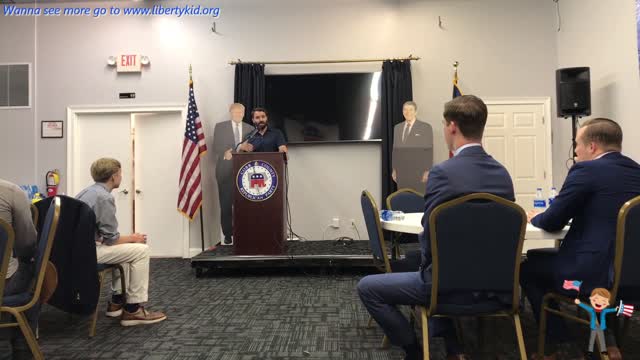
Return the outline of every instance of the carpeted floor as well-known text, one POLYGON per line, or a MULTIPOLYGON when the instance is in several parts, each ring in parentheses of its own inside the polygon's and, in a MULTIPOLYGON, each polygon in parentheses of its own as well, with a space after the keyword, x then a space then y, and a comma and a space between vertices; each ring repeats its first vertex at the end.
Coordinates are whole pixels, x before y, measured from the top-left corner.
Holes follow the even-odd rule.
MULTIPOLYGON (((208 359, 231 360, 266 359, 338 359, 369 360, 402 359, 402 352, 395 348, 388 350, 380 348, 382 333, 378 327, 366 328, 368 317, 355 292, 355 286, 363 274, 255 273, 251 275, 227 275, 196 278, 187 259, 154 259, 151 266, 150 309, 166 311, 169 319, 159 324, 124 328, 116 320, 100 316, 95 339, 87 338, 89 318, 72 317, 49 306, 44 307, 40 323, 40 344, 47 359, 208 359)), ((491 320, 485 336, 490 345, 480 347, 474 319, 463 321, 465 344, 474 359, 496 359, 490 352, 501 354, 500 359, 518 359, 513 327, 508 320, 491 320)), ((535 330, 531 313, 527 310, 523 316, 528 353, 533 352, 535 345, 535 330)), ((640 336, 629 340, 626 359, 640 358, 640 336)), ((444 359, 443 345, 439 338, 432 341, 433 359, 444 359)), ((580 354, 584 341, 565 349, 567 358, 580 354)), ((631 333, 638 334, 638 325, 635 321, 631 327, 631 333)), ((588 332, 579 331, 581 339, 588 339, 588 332)), ((108 291, 103 291, 102 310, 108 291)))

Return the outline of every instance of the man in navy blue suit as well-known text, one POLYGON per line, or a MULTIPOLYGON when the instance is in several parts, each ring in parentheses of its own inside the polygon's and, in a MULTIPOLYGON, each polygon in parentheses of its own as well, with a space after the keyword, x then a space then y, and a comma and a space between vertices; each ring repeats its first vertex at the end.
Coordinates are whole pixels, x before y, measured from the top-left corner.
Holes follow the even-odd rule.
MULTIPOLYGON (((547 210, 542 213, 529 212, 529 221, 535 226, 548 231, 559 231, 572 219, 571 226, 558 251, 530 251, 525 262, 521 266, 520 280, 522 287, 532 306, 536 319, 539 319, 542 298, 546 292, 554 291, 562 293, 563 280, 579 280, 583 282, 580 291, 585 294, 598 287, 608 288, 612 285, 614 248, 618 212, 625 202, 640 194, 640 166, 634 161, 620 153, 622 142, 622 130, 618 124, 611 119, 597 118, 586 121, 578 131, 576 142, 576 163, 570 170, 560 192, 547 210)), ((547 340, 553 344, 567 341, 567 333, 561 318, 550 314, 548 321, 547 340)), ((618 348, 609 348, 613 359, 620 353, 618 348)), ((545 358, 555 358, 553 354, 545 358)), ((566 295, 574 297, 575 293, 566 295)))
MULTIPOLYGON (((431 260, 428 224, 429 215, 435 207, 442 203, 471 193, 486 192, 514 201, 514 193, 512 181, 506 169, 483 150, 481 145, 482 137, 487 118, 487 108, 482 100, 472 95, 458 97, 445 104, 443 125, 445 140, 450 150, 454 152, 454 157, 432 168, 428 177, 425 195, 425 210, 422 222, 425 231, 420 236, 422 259, 421 270, 417 272, 393 273, 365 276, 359 283, 357 289, 362 302, 390 340, 392 344, 403 347, 406 353, 405 360, 422 359, 422 350, 411 325, 398 309, 396 305, 426 305, 430 295, 431 285, 431 260)), ((466 359, 458 342, 452 320, 445 318, 433 318, 429 320, 430 334, 445 338, 448 359, 466 359)))

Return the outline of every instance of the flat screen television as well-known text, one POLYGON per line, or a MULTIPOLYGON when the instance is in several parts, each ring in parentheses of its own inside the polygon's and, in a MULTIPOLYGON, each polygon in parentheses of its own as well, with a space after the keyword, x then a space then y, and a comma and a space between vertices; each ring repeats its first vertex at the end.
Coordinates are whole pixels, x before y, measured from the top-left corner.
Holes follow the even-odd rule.
POLYGON ((289 143, 368 141, 381 139, 380 82, 380 72, 373 73, 342 73, 320 74, 266 75, 265 93, 266 107, 269 112, 269 121, 272 126, 281 130, 289 143))

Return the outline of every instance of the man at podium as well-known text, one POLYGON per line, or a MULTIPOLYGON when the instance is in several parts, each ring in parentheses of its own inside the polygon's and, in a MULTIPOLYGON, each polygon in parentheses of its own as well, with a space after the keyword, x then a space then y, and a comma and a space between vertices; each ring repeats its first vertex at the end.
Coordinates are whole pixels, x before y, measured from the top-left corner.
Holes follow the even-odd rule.
POLYGON ((285 139, 283 133, 279 130, 268 126, 268 114, 266 109, 257 107, 252 112, 252 121, 255 127, 255 129, 239 147, 239 151, 250 152, 280 152, 287 153, 287 148, 285 139))

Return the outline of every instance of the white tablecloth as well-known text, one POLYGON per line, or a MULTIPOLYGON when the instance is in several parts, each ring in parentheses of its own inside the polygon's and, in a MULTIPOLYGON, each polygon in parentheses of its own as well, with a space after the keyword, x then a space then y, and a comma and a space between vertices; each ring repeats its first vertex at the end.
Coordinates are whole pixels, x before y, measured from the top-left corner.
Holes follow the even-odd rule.
MULTIPOLYGON (((423 231, 421 220, 424 213, 406 213, 404 220, 381 221, 383 229, 396 232, 418 234, 423 231)), ((569 228, 568 226, 558 232, 547 232, 528 223, 527 226, 525 236, 525 240, 554 240, 563 239, 569 228)))

